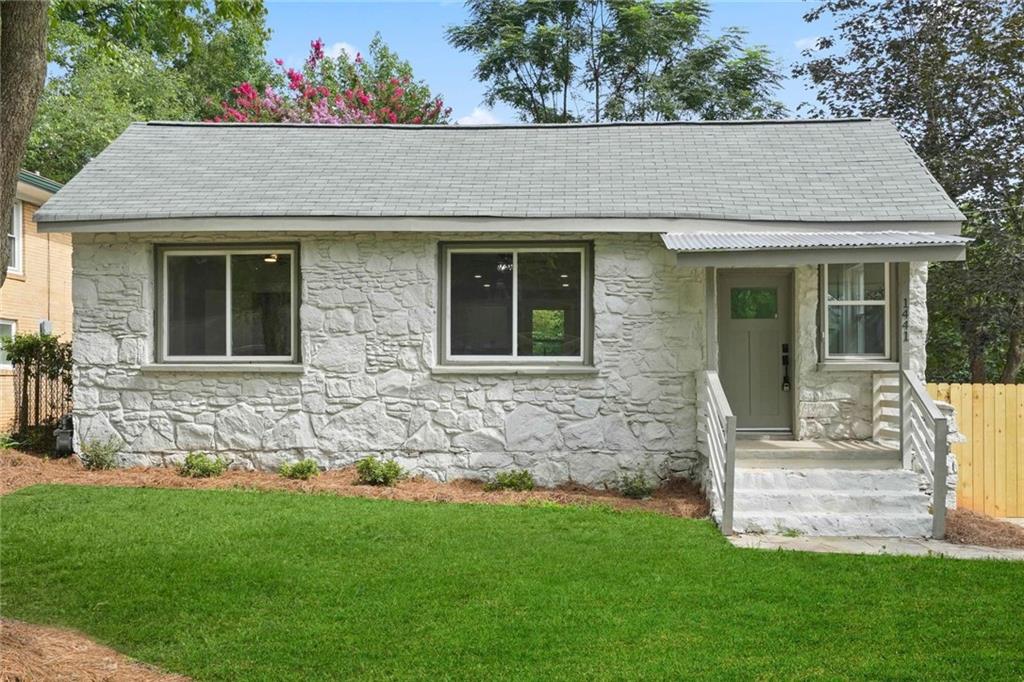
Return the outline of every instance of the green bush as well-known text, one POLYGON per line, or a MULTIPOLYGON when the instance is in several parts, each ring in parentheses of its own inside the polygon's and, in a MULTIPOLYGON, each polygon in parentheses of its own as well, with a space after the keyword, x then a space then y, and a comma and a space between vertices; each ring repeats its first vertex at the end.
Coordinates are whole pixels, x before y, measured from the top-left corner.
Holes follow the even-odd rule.
POLYGON ((319 468, 315 460, 311 459, 304 459, 300 461, 292 464, 284 464, 280 467, 279 472, 281 476, 291 479, 308 480, 319 474, 319 468))
POLYGON ((20 444, 14 437, 13 435, 6 433, 0 433, 0 449, 13 449, 17 448, 20 444))
POLYGON ((95 439, 82 442, 79 455, 80 460, 85 468, 91 470, 104 470, 113 468, 116 463, 116 457, 120 448, 120 442, 115 438, 111 438, 105 441, 95 439))
POLYGON ((488 482, 485 486, 485 490, 492 491, 502 490, 525 491, 533 490, 535 487, 535 482, 531 472, 524 470, 503 472, 498 473, 493 481, 488 482))
POLYGON ((650 484, 642 473, 636 473, 636 474, 624 476, 620 482, 619 488, 621 493, 626 497, 636 499, 642 499, 650 497, 655 488, 650 484))
POLYGON ((227 467, 227 463, 219 457, 214 457, 202 452, 190 452, 186 457, 184 462, 179 468, 179 474, 186 477, 197 478, 207 478, 219 476, 224 473, 227 467))
POLYGON ((359 461, 356 468, 358 480, 361 484, 380 486, 392 486, 400 479, 404 477, 405 473, 399 464, 394 461, 382 461, 373 456, 369 456, 359 461))

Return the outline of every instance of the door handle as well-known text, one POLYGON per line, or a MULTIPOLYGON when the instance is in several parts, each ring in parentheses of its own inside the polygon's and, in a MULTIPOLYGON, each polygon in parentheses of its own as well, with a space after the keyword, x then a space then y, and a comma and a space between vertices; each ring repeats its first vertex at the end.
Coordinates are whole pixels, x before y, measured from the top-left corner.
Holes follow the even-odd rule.
POLYGON ((782 392, 789 392, 791 389, 791 384, 788 372, 790 359, 789 350, 789 344, 785 342, 782 346, 782 363, 784 375, 781 388, 782 392))

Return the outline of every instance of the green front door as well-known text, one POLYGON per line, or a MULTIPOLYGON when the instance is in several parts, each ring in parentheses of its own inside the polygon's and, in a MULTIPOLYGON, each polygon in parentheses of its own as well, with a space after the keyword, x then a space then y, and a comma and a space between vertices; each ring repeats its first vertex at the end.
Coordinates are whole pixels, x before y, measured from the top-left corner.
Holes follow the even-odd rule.
POLYGON ((791 395, 793 347, 791 340, 791 270, 719 270, 718 281, 718 320, 719 374, 730 405, 737 418, 737 428, 752 430, 789 431, 792 427, 792 402, 791 395))

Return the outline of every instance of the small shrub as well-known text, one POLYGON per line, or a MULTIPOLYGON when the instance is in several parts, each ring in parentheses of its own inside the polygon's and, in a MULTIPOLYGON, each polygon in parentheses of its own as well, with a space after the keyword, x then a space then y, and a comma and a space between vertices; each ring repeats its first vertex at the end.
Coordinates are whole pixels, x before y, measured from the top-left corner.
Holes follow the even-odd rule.
POLYGON ((382 461, 373 456, 369 456, 359 461, 356 468, 358 480, 361 484, 380 486, 392 486, 406 474, 396 461, 382 461))
POLYGON ((650 497, 655 487, 649 484, 645 476, 641 473, 634 474, 625 476, 621 479, 619 487, 621 493, 626 497, 634 499, 642 499, 650 497))
POLYGON ((291 479, 308 480, 319 474, 319 468, 315 460, 307 458, 292 464, 284 464, 280 467, 279 472, 281 476, 291 479))
POLYGON ((91 470, 105 470, 113 468, 116 463, 116 457, 120 448, 120 443, 115 437, 105 441, 93 440, 84 441, 81 445, 79 458, 85 468, 91 470))
POLYGON ((184 462, 179 468, 179 474, 186 477, 197 478, 207 478, 219 476, 224 473, 227 467, 227 463, 219 457, 214 457, 202 452, 190 452, 186 457, 184 462))
POLYGON ((18 441, 10 434, 4 433, 0 433, 0 449, 15 449, 20 445, 18 441))
POLYGON ((531 472, 524 470, 503 472, 498 473, 493 481, 488 482, 485 486, 485 490, 492 491, 502 490, 525 491, 533 490, 535 487, 535 482, 531 472))

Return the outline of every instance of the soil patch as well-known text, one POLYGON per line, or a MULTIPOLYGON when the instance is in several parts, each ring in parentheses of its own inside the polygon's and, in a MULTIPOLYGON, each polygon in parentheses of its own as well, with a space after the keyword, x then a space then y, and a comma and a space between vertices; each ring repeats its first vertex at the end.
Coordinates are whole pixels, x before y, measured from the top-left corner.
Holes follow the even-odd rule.
POLYGON ((163 672, 141 663, 134 661, 107 647, 98 644, 78 633, 63 629, 34 625, 8 619, 0 619, 0 679, 4 682, 26 682, 38 680, 61 680, 119 682, 186 682, 188 678, 163 672))
POLYGON ((525 492, 503 491, 485 491, 483 482, 464 480, 442 483, 419 477, 403 480, 393 487, 376 487, 358 484, 354 467, 327 471, 308 481, 289 480, 271 472, 231 470, 216 478, 194 479, 181 476, 172 468, 135 468, 94 471, 85 470, 75 458, 53 460, 8 450, 0 453, 0 495, 35 484, 52 483, 130 487, 278 490, 400 500, 495 504, 521 504, 538 501, 580 505, 601 504, 620 509, 648 510, 679 517, 703 518, 709 515, 708 501, 694 484, 680 479, 670 481, 654 492, 651 498, 643 500, 629 499, 612 490, 598 490, 573 484, 525 492))
POLYGON ((946 539, 951 542, 1000 548, 1024 549, 1024 528, 986 515, 971 511, 958 509, 947 512, 946 539))

